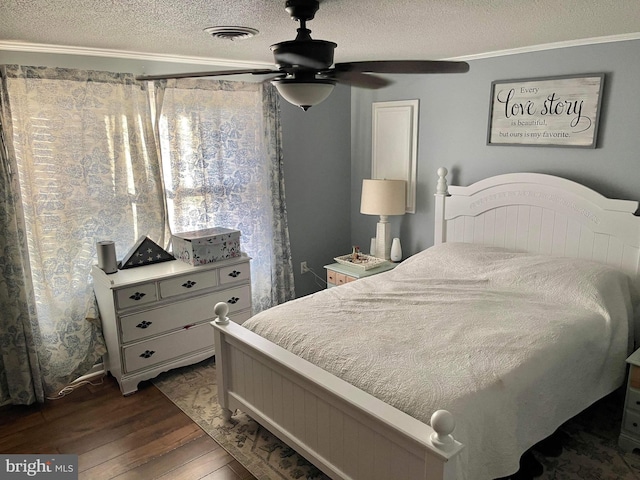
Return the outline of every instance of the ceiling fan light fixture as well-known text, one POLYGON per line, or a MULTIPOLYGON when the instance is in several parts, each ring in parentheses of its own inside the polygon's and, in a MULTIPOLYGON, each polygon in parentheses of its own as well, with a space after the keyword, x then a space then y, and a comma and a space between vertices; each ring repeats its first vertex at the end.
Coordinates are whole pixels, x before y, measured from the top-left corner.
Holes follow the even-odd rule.
POLYGON ((326 79, 312 79, 298 80, 294 78, 281 78, 270 81, 276 88, 281 96, 290 103, 299 107, 306 111, 311 107, 320 103, 326 99, 331 93, 335 85, 335 81, 326 79))
POLYGON ((213 26, 204 29, 205 32, 217 39, 228 40, 234 41, 247 39, 253 37, 259 33, 257 29, 239 26, 213 26))

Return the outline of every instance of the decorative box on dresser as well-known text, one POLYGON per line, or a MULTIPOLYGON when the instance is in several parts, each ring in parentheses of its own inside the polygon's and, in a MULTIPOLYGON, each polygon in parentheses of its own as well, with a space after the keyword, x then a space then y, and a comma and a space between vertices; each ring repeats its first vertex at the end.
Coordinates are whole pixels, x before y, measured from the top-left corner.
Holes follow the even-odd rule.
POLYGON ((626 360, 629 365, 629 369, 624 409, 621 432, 619 438, 619 446, 626 451, 632 451, 637 448, 640 448, 640 349, 638 349, 626 360))
POLYGON ((117 380, 124 396, 137 391, 139 381, 151 379, 164 371, 198 362, 215 354, 213 338, 206 327, 215 316, 213 310, 216 303, 225 301, 229 306, 229 319, 241 324, 251 316, 250 257, 242 256, 203 265, 193 266, 182 261, 175 260, 122 270, 112 274, 106 274, 96 266, 91 269, 103 332, 108 351, 104 358, 105 367, 117 380))

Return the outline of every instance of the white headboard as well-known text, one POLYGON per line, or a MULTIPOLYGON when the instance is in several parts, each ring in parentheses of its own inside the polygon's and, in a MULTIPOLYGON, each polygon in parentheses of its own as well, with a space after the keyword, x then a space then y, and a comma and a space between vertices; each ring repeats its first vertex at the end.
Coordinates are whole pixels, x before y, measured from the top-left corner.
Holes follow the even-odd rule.
POLYGON ((481 180, 467 187, 447 186, 447 168, 440 168, 436 195, 435 244, 446 242, 480 243, 523 251, 569 257, 578 257, 597 261, 618 267, 630 274, 637 275, 639 271, 640 247, 640 217, 634 215, 639 206, 637 201, 609 199, 587 187, 566 179, 545 174, 525 173, 505 174, 481 180))

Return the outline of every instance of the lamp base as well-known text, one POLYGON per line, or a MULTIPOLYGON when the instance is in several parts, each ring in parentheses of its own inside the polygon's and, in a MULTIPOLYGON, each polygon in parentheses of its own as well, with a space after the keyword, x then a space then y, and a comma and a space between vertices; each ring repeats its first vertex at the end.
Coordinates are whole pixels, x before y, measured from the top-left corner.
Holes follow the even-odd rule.
POLYGON ((376 233, 376 249, 375 256, 386 260, 390 260, 391 242, 391 236, 390 227, 388 221, 388 216, 381 215, 380 220, 377 224, 376 233))

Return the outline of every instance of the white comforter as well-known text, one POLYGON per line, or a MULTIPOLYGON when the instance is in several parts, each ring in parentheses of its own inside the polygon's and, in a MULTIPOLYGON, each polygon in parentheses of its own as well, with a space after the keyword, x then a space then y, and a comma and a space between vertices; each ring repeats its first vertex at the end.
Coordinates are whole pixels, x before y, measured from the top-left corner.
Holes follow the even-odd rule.
POLYGON ((622 384, 631 335, 634 294, 629 278, 610 267, 582 260, 529 255, 476 245, 451 243, 433 247, 406 260, 392 271, 327 290, 275 307, 252 317, 244 326, 427 424, 433 412, 441 407, 452 412, 458 422, 453 436, 466 445, 459 462, 459 477, 477 480, 506 476, 517 470, 520 454, 558 428, 558 426, 622 384))

